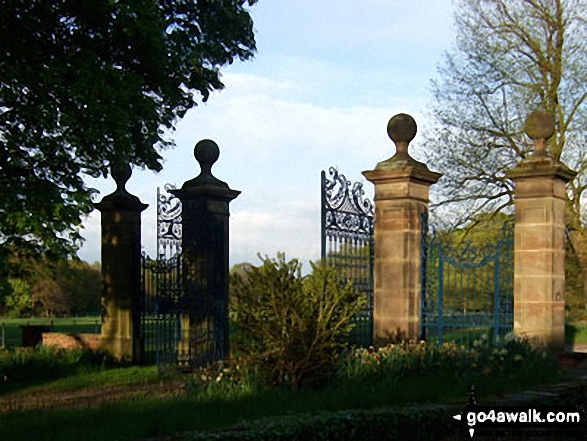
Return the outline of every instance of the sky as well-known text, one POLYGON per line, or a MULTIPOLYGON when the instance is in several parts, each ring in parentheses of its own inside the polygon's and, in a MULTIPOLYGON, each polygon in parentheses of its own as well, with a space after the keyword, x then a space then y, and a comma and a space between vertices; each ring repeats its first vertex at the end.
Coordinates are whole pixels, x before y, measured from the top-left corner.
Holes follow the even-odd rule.
MULTIPOLYGON (((179 186, 199 174, 199 166, 192 153, 198 140, 213 139, 220 147, 220 157, 212 169, 214 175, 242 193, 230 203, 230 266, 242 262, 261 263, 257 255, 274 257, 282 250, 288 259, 297 258, 306 263, 320 259, 320 172, 334 166, 351 181, 362 181, 367 194, 371 199, 374 187, 360 175, 394 154, 395 148, 385 132, 388 120, 397 113, 408 113, 416 119, 419 133, 410 146, 410 153, 419 160, 418 142, 431 120, 427 114, 432 104, 430 83, 445 52, 454 45, 453 5, 450 0, 261 0, 249 9, 253 18, 257 47, 255 57, 245 62, 238 61, 221 69, 225 89, 211 94, 209 100, 190 110, 169 136, 176 144, 175 148, 163 151, 163 171, 157 173, 135 167, 126 188, 150 207, 142 213, 142 244, 148 255, 156 255, 156 192, 168 182, 179 186)), ((81 233, 86 240, 78 254, 81 259, 91 262, 100 261, 100 213, 96 210, 85 219, 81 233)), ((88 186, 98 189, 97 202, 116 188, 113 179, 88 179, 88 186)))

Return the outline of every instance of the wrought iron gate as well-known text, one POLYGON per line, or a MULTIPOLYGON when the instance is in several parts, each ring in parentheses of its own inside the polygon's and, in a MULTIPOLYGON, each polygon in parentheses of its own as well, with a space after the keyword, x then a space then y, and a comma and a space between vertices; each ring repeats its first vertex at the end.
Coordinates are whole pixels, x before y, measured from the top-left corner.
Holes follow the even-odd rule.
POLYGON ((185 302, 182 276, 181 241, 182 236, 181 221, 182 205, 178 199, 168 191, 174 189, 173 185, 167 184, 164 186, 165 194, 157 188, 157 256, 154 260, 143 253, 141 269, 142 302, 141 315, 141 337, 144 346, 146 362, 156 362, 159 367, 163 365, 177 363, 183 359, 181 343, 182 339, 182 307, 185 302))
POLYGON ((350 279, 362 294, 367 297, 368 303, 364 310, 360 312, 356 318, 356 325, 350 336, 350 343, 361 345, 371 345, 373 337, 373 243, 373 203, 364 196, 363 184, 359 182, 352 183, 334 167, 329 167, 329 179, 323 170, 321 174, 321 256, 323 260, 337 269, 343 284, 350 279))
POLYGON ((421 338, 433 342, 437 341, 441 344, 450 341, 468 345, 485 335, 492 343, 497 343, 498 338, 513 330, 513 225, 506 223, 502 229, 502 237, 495 243, 477 249, 469 243, 458 249, 451 246, 447 237, 428 233, 428 213, 423 213, 421 218, 422 238, 421 251, 422 255, 421 274, 421 338))
POLYGON ((143 341, 145 352, 145 358, 147 362, 156 362, 158 366, 175 363, 180 359, 179 348, 182 334, 181 323, 181 307, 183 294, 181 256, 179 255, 167 258, 162 257, 154 260, 143 254, 142 259, 141 274, 142 288, 141 337, 143 341))

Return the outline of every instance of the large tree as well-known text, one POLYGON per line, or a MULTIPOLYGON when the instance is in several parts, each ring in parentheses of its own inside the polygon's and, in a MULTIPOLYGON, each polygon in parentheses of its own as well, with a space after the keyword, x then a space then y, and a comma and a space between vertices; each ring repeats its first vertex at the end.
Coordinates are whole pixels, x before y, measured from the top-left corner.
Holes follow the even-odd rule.
POLYGON ((551 113, 555 119, 556 133, 547 141, 550 154, 578 172, 577 178, 568 185, 567 223, 572 251, 581 264, 583 279, 587 281, 587 238, 585 200, 587 185, 587 50, 587 3, 581 0, 461 0, 455 12, 457 39, 455 48, 447 54, 439 70, 439 77, 433 84, 435 103, 432 110, 438 127, 427 140, 428 162, 435 169, 444 173, 440 186, 440 212, 451 214, 455 224, 467 223, 482 211, 511 210, 513 202, 513 184, 504 173, 532 152, 531 142, 524 133, 524 121, 532 111, 540 109, 551 113))
POLYGON ((164 135, 198 101, 207 99, 211 91, 223 88, 218 69, 237 58, 244 60, 252 56, 255 46, 252 20, 245 6, 255 4, 254 0, 0 0, 0 124, 0 247, 15 245, 61 255, 74 254, 80 237, 77 229, 82 215, 92 210, 91 191, 84 183, 83 176, 106 176, 112 163, 124 162, 158 171, 161 167, 160 150, 172 144, 164 135))

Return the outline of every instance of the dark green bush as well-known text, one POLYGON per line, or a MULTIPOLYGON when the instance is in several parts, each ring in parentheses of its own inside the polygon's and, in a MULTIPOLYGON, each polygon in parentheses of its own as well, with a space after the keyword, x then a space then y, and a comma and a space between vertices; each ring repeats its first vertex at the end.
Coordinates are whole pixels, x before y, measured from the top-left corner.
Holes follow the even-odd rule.
POLYGON ((284 254, 279 254, 277 259, 266 258, 261 266, 250 268, 245 277, 237 274, 233 279, 232 317, 235 331, 233 352, 242 357, 251 366, 256 366, 270 385, 288 385, 294 388, 320 384, 335 365, 337 351, 345 345, 353 326, 352 319, 363 307, 365 301, 350 282, 343 286, 338 279, 334 270, 323 264, 312 264, 312 273, 305 277, 301 277, 301 265, 296 259, 286 262, 284 254))

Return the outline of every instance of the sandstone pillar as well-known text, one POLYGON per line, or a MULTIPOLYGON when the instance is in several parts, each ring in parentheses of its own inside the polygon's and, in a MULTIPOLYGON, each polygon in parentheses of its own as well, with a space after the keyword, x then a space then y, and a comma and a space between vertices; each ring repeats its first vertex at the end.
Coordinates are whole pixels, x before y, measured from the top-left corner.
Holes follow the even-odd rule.
POLYGON ((102 238, 101 251, 103 285, 102 296, 102 317, 101 346, 118 359, 136 362, 142 361, 142 346, 140 334, 141 290, 140 280, 141 250, 141 212, 148 207, 136 197, 127 192, 125 185, 131 175, 131 169, 128 165, 112 169, 112 175, 117 185, 115 192, 106 196, 96 206, 101 213, 102 238))
POLYGON ((387 129, 389 136, 396 146, 396 152, 394 156, 377 164, 374 170, 362 172, 364 176, 375 185, 374 264, 374 341, 380 343, 404 339, 414 340, 420 337, 421 302, 420 272, 421 262, 421 234, 420 219, 421 213, 427 212, 429 200, 429 187, 438 181, 442 174, 430 171, 426 165, 413 159, 408 152, 408 145, 416 135, 417 127, 413 118, 405 114, 398 114, 389 121, 387 129))
POLYGON ((184 298, 181 317, 182 335, 179 349, 181 362, 198 364, 210 361, 224 359, 229 353, 228 304, 229 240, 229 202, 238 196, 241 192, 230 189, 228 185, 212 175, 211 168, 219 156, 219 149, 216 143, 210 140, 201 140, 195 147, 194 154, 200 165, 201 173, 197 177, 184 183, 181 189, 172 191, 182 202, 182 254, 184 298))
POLYGON ((514 333, 537 338, 553 350, 561 350, 564 344, 565 307, 565 206, 567 197, 565 186, 577 174, 562 163, 550 157, 545 148, 546 141, 554 132, 554 124, 552 116, 543 112, 533 112, 526 121, 526 133, 534 141, 535 151, 531 156, 523 160, 513 169, 508 172, 508 176, 515 182, 515 221, 514 302, 514 333))

